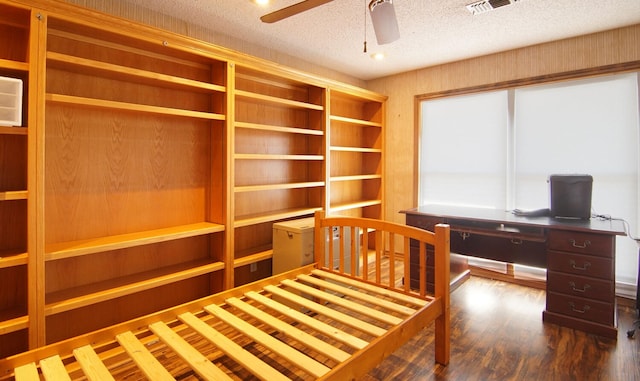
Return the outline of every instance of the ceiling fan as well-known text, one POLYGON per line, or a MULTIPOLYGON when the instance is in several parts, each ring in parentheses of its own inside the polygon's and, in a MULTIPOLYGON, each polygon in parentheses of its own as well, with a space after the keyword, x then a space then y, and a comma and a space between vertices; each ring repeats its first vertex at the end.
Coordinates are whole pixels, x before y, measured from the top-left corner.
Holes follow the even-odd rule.
MULTIPOLYGON (((393 0, 371 0, 368 6, 377 40, 380 45, 392 42, 399 38, 399 32, 395 10, 393 6, 393 0)), ((334 0, 304 0, 262 16, 260 19, 266 23, 273 23, 306 11, 333 1, 334 0)))

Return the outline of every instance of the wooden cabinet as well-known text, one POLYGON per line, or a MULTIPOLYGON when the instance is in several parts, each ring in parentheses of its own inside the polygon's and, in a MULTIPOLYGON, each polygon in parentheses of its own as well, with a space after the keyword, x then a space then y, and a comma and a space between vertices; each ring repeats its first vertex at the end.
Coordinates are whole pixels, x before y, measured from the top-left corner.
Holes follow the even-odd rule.
MULTIPOLYGON (((34 119, 30 116, 29 97, 34 91, 34 85, 31 80, 32 52, 38 48, 31 45, 37 42, 38 20, 32 10, 6 4, 0 4, 0 77, 22 80, 23 91, 22 104, 22 122, 17 126, 0 126, 0 357, 29 348, 30 333, 35 333, 33 300, 31 280, 35 266, 31 266, 35 259, 32 233, 34 233, 31 209, 35 200, 32 193, 33 182, 29 177, 35 136, 34 119)), ((5 99, 14 95, 0 91, 0 98, 5 99)))
POLYGON ((547 305, 543 315, 545 320, 563 325, 581 327, 602 335, 615 338, 617 334, 615 287, 615 236, 595 233, 550 230, 548 236, 547 271, 547 305))
POLYGON ((22 79, 25 88, 22 127, 0 127, 0 357, 64 339, 271 275, 272 226, 275 222, 311 216, 317 210, 382 218, 384 96, 307 74, 197 40, 130 22, 56 0, 0 0, 0 76, 22 79))

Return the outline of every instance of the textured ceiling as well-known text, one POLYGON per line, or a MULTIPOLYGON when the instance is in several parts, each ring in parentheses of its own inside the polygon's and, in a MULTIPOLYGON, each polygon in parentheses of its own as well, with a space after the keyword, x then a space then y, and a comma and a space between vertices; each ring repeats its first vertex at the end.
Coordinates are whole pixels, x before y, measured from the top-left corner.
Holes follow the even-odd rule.
POLYGON ((262 8, 250 0, 127 0, 134 4, 185 20, 239 40, 297 57, 364 80, 377 78, 410 70, 511 49, 640 23, 640 0, 524 0, 475 16, 466 9, 466 5, 476 0, 394 0, 401 38, 396 42, 378 46, 370 19, 366 14, 366 37, 369 54, 362 53, 365 36, 365 5, 369 0, 337 0, 273 24, 265 24, 258 19, 262 15, 292 4, 301 0, 271 0, 271 5, 262 8), (388 57, 382 61, 374 61, 368 55, 382 50, 388 57))

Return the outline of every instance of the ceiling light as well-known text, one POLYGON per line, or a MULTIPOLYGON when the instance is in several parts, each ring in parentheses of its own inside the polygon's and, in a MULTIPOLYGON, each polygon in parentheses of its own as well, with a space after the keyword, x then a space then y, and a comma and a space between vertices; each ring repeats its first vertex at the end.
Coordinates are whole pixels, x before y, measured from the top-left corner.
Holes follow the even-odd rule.
POLYGON ((380 52, 376 52, 378 53, 373 53, 369 56, 373 59, 376 60, 382 60, 386 57, 384 53, 380 52))
POLYGON ((263 6, 268 4, 269 2, 269 0, 252 0, 257 4, 263 6))
POLYGON ((377 40, 378 44, 382 45, 390 43, 400 38, 395 11, 393 5, 393 0, 371 0, 368 6, 377 40))

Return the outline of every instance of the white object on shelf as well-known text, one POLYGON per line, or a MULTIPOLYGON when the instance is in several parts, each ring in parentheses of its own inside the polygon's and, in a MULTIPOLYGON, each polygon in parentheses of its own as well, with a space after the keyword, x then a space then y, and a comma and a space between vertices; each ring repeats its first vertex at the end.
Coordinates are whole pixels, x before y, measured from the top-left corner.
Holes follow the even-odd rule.
POLYGON ((21 79, 0 76, 0 126, 22 126, 22 109, 23 87, 23 83, 21 79))

